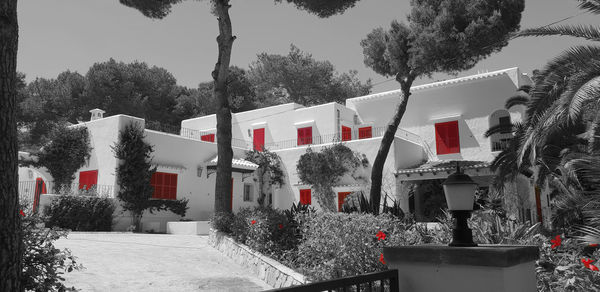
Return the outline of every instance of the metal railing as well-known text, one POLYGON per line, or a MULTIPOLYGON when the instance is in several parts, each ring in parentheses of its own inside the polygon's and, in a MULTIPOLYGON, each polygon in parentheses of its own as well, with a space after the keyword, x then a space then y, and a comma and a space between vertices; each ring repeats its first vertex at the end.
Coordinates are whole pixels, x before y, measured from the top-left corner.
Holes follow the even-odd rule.
MULTIPOLYGON (((308 137, 269 142, 264 144, 264 148, 271 150, 278 150, 305 146, 348 141, 353 141, 383 136, 388 126, 383 127, 372 127, 370 133, 357 129, 347 132, 343 132, 319 135, 308 137)), ((431 151, 428 144, 418 135, 402 129, 398 129, 394 136, 403 138, 420 145, 423 146, 429 157, 435 157, 431 151)), ((204 135, 214 134, 214 131, 202 131, 186 128, 181 128, 180 135, 184 137, 197 140, 201 140, 204 135)), ((245 149, 253 149, 253 142, 238 138, 232 138, 232 146, 245 149)), ((215 141, 207 141, 205 142, 216 143, 216 138, 215 141)))
POLYGON ((73 184, 66 186, 59 190, 54 190, 59 194, 74 195, 93 196, 113 198, 115 197, 115 190, 113 185, 93 185, 89 187, 86 185, 81 186, 77 183, 73 183, 73 184))
POLYGON ((361 275, 313 283, 270 290, 266 291, 304 292, 323 291, 380 291, 399 292, 398 271, 394 269, 381 272, 370 273, 361 275))
POLYGON ((500 141, 493 141, 492 144, 492 152, 498 151, 502 151, 509 148, 510 143, 510 139, 504 139, 500 141))

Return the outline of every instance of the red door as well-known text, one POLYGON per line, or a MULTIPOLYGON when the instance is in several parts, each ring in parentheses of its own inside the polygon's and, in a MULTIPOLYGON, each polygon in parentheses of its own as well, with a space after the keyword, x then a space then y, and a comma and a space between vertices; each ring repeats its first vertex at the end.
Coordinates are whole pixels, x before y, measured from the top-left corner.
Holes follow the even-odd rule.
POLYGON ((342 141, 350 141, 351 139, 351 128, 344 126, 342 126, 342 141))
POLYGON ((231 178, 231 184, 230 201, 230 210, 233 210, 233 192, 234 180, 235 179, 231 178))
POLYGON ((254 129, 253 140, 254 150, 261 151, 265 150, 264 149, 265 137, 265 129, 263 128, 259 128, 261 129, 254 129))
POLYGON ((339 192, 338 195, 338 211, 340 212, 342 211, 342 207, 345 199, 351 192, 339 192))
POLYGON ((304 128, 298 128, 297 131, 298 135, 297 144, 298 146, 303 145, 312 144, 312 127, 306 127, 304 128))
POLYGON ((97 184, 98 170, 94 170, 90 171, 84 171, 80 172, 79 181, 79 189, 83 189, 85 186, 85 190, 89 190, 89 189, 97 184))
POLYGON ((39 207, 40 195, 42 194, 46 194, 47 192, 45 183, 42 178, 37 178, 36 180, 36 184, 34 196, 34 200, 32 208, 33 212, 36 212, 38 207, 39 207))

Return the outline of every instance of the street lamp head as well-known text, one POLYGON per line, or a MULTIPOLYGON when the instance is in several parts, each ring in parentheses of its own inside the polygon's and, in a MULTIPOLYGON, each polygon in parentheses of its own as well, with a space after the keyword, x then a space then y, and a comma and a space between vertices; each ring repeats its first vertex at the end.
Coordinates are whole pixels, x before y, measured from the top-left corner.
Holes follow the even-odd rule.
POLYGON ((450 175, 443 183, 443 187, 446 199, 448 205, 448 209, 452 211, 457 210, 473 210, 475 194, 478 185, 467 175, 461 172, 459 167, 457 165, 457 172, 450 175))

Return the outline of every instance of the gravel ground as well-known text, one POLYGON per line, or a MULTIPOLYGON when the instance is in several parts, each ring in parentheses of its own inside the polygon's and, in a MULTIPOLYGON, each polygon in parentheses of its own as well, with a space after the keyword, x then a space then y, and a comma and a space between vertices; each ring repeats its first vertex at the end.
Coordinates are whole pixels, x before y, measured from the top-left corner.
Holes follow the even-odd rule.
POLYGON ((78 259, 78 263, 83 264, 86 269, 64 274, 67 287, 73 286, 82 291, 204 291, 260 291, 271 288, 267 284, 247 273, 243 268, 207 244, 208 236, 118 233, 95 233, 71 232, 67 239, 60 239, 55 243, 58 248, 69 248, 78 259))

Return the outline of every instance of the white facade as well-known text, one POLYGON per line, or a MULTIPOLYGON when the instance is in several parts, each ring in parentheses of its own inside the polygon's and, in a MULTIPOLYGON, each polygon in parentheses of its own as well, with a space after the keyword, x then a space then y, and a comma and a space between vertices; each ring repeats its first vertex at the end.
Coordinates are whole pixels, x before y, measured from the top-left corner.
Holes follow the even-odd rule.
MULTIPOLYGON (((407 109, 398 130, 384 167, 384 188, 399 200, 405 212, 411 211, 408 198, 402 187, 404 181, 446 178, 449 172, 417 167, 425 163, 435 163, 453 160, 477 161, 483 164, 467 171, 482 186, 488 185, 491 175, 487 163, 492 161, 503 139, 510 138, 510 134, 485 138, 483 134, 491 126, 507 120, 518 121, 523 117, 523 109, 504 110, 504 102, 522 85, 532 82, 516 68, 503 70, 412 87, 407 109), (436 123, 458 122, 459 151, 451 154, 437 154, 436 123)), ((273 191, 273 207, 286 209, 300 200, 300 190, 310 188, 299 181, 295 165, 309 145, 315 151, 341 139, 354 151, 365 154, 370 163, 374 161, 386 125, 393 115, 401 96, 398 90, 347 99, 346 106, 332 103, 309 107, 292 103, 232 114, 232 131, 234 156, 239 162, 252 147, 256 138, 264 128, 264 140, 258 143, 281 157, 285 178, 284 186, 273 191), (300 132, 310 127, 310 140, 299 139, 300 132), (364 127, 371 127, 367 135, 364 127)), ((154 147, 154 160, 159 172, 177 174, 177 198, 189 198, 187 219, 206 220, 213 214, 215 174, 210 166, 217 153, 215 140, 206 137, 216 133, 216 115, 211 115, 182 121, 180 136, 145 129, 146 141, 154 147)), ((117 190, 115 170, 118 163, 110 147, 117 141, 119 131, 129 123, 139 123, 143 128, 144 120, 129 116, 117 115, 98 119, 82 124, 90 130, 93 151, 90 161, 81 171, 98 170, 97 185, 112 185, 115 194, 117 190)), ((233 209, 256 205, 258 190, 253 175, 233 171, 233 209), (252 197, 250 201, 243 201, 244 188, 251 189, 252 197)), ((166 228, 166 222, 178 220, 177 216, 163 212, 145 217, 144 224, 163 232, 166 228)), ((364 181, 355 181, 347 176, 335 192, 368 190, 370 168, 364 181)), ((117 229, 122 229, 125 223, 119 223, 117 229)))

